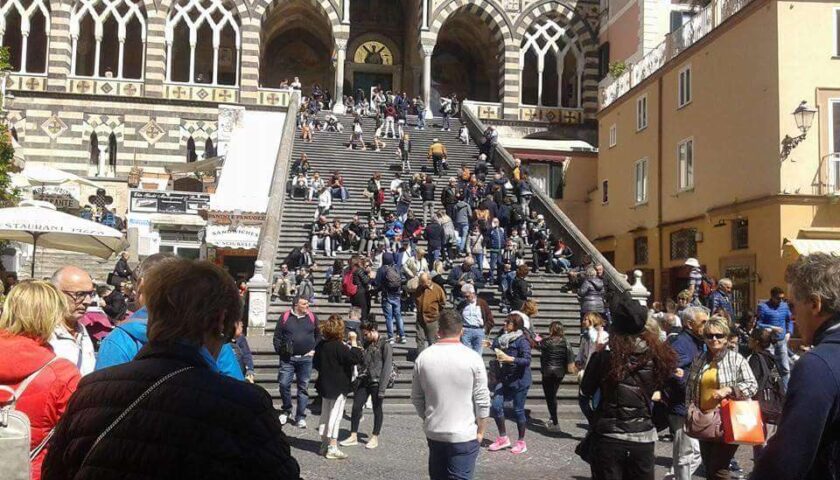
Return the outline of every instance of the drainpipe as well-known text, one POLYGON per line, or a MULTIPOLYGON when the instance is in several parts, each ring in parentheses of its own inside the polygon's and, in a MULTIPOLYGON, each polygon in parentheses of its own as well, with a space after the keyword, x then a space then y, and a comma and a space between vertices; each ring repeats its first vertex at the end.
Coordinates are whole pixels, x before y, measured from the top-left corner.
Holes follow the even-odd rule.
MULTIPOLYGON (((657 109, 657 216, 658 256, 658 265, 660 284, 659 292, 653 291, 653 298, 658 300, 661 293, 664 279, 664 253, 663 222, 663 200, 664 196, 663 189, 663 150, 662 146, 663 142, 662 136, 663 128, 663 81, 661 76, 657 81, 657 90, 658 94, 657 109)), ((653 289, 656 290, 655 284, 653 289)))

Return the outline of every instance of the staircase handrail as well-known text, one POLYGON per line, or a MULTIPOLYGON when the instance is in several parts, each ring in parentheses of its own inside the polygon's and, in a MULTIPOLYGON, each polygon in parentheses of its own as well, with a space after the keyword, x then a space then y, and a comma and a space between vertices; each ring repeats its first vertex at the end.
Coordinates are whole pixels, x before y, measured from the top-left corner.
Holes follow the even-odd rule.
POLYGON ((269 200, 266 215, 266 219, 261 230, 258 244, 259 246, 257 260, 262 262, 264 276, 271 284, 274 271, 274 261, 280 236, 281 217, 286 196, 286 188, 296 132, 297 108, 294 107, 300 104, 300 93, 296 91, 291 96, 287 113, 282 129, 282 135, 275 163, 275 167, 269 193, 269 200))
MULTIPOLYGON (((601 263, 604 267, 606 280, 619 292, 631 290, 631 286, 627 280, 625 275, 620 273, 600 252, 576 226, 571 220, 542 189, 532 183, 533 198, 539 199, 539 206, 538 211, 543 214, 549 227, 560 227, 551 229, 573 248, 575 260, 579 261, 583 254, 589 254, 595 263, 601 263)), ((465 123, 473 140, 480 145, 480 141, 475 140, 483 138, 486 127, 473 111, 468 102, 462 102, 461 118, 465 123)), ((495 147, 495 158, 503 160, 503 166, 509 175, 515 166, 513 156, 498 142, 495 147)), ((530 208, 534 208, 533 201, 530 208)))

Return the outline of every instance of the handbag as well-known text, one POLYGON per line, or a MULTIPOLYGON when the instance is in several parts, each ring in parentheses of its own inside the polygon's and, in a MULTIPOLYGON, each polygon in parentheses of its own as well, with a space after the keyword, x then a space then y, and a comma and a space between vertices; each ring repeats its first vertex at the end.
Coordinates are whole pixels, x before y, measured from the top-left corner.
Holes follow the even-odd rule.
POLYGON ((724 435, 720 408, 716 408, 708 412, 704 412, 693 403, 688 406, 685 423, 686 434, 691 437, 700 440, 705 441, 722 442, 724 435))
POLYGON ((721 403, 720 416, 723 427, 723 440, 729 444, 752 445, 763 445, 765 441, 764 428, 759 401, 751 400, 725 400, 721 403))
POLYGON ((593 451, 593 442, 592 438, 594 434, 590 430, 586 434, 582 440, 578 443, 575 449, 575 453, 586 463, 591 464, 593 451))

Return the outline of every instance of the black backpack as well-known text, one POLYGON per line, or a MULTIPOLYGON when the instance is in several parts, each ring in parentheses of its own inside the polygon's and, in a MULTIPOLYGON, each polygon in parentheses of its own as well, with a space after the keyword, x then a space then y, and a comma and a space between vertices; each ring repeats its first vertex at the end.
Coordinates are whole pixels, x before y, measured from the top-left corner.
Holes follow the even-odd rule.
POLYGON ((778 368, 774 360, 765 355, 760 354, 757 354, 759 359, 764 381, 760 384, 755 398, 759 403, 763 419, 766 423, 778 425, 781 418, 785 395, 778 368))
POLYGON ((388 266, 385 271, 384 276, 384 286, 387 291, 392 292, 399 290, 402 281, 400 273, 395 265, 393 266, 388 266))

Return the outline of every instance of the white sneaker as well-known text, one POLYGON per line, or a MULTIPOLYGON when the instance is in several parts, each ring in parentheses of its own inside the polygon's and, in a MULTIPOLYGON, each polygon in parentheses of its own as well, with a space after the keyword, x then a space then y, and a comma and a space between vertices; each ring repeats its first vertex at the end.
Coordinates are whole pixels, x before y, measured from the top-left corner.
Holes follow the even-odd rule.
POLYGON ((349 456, 336 448, 329 448, 325 456, 328 459, 345 459, 349 456))
POLYGON ((295 424, 296 427, 302 429, 306 429, 307 427, 307 425, 305 419, 301 418, 295 424))
POLYGON ((289 417, 288 413, 280 413, 279 417, 278 417, 281 424, 281 425, 285 425, 288 421, 288 417, 289 417))
POLYGON ((345 447, 355 446, 359 445, 357 437, 352 436, 340 442, 339 443, 340 446, 345 447))

